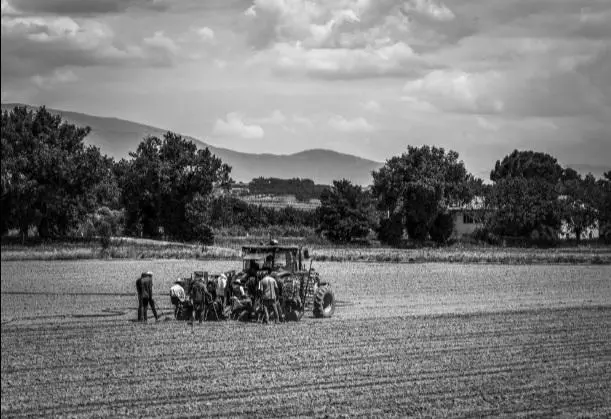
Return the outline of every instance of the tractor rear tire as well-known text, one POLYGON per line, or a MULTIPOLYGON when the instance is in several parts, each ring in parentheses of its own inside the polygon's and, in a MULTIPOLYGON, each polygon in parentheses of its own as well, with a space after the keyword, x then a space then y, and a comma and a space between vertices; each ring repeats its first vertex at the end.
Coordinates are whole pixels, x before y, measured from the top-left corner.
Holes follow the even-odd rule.
POLYGON ((334 294, 332 290, 329 286, 322 286, 318 288, 316 293, 314 297, 314 304, 313 313, 315 317, 320 318, 330 318, 334 314, 335 308, 335 299, 334 294))

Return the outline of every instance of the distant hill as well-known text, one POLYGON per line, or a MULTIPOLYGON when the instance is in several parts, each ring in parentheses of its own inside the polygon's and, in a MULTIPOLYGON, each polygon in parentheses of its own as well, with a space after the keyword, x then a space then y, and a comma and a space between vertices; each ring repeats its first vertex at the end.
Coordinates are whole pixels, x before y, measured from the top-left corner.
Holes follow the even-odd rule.
MULTIPOLYGON (((287 155, 263 154, 250 154, 212 146, 198 139, 186 136, 199 147, 207 147, 216 155, 232 167, 232 176, 235 181, 248 182, 255 177, 298 178, 306 178, 322 184, 331 184, 333 180, 345 178, 361 185, 369 185, 372 181, 371 172, 381 167, 382 163, 336 152, 331 150, 315 149, 287 155)), ((71 123, 81 126, 89 126, 92 130, 86 140, 88 144, 98 146, 103 153, 118 159, 127 158, 130 151, 135 151, 141 140, 148 135, 162 136, 167 130, 116 118, 102 117, 80 113, 47 108, 50 112, 58 114, 71 123)), ((18 104, 2 104, 2 109, 12 108, 18 104)))

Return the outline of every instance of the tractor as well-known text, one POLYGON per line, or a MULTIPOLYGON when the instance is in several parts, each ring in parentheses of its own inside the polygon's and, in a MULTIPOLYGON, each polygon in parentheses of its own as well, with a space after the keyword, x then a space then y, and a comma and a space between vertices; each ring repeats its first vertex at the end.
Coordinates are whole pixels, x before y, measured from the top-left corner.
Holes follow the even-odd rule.
POLYGON ((333 291, 329 282, 321 278, 312 266, 312 259, 310 259, 308 250, 298 246, 280 246, 276 240, 271 240, 268 245, 242 246, 243 272, 237 275, 246 279, 254 277, 257 282, 267 275, 271 275, 275 277, 278 283, 280 294, 280 305, 287 320, 299 321, 306 311, 312 310, 313 315, 318 318, 329 318, 334 314, 336 302, 333 291), (309 259, 309 267, 305 267, 309 259))

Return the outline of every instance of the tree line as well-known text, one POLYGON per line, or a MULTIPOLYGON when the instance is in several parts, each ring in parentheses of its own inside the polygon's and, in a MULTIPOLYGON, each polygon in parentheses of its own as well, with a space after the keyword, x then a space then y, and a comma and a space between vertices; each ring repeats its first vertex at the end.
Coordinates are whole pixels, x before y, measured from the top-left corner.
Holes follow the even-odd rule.
POLYGON ((288 179, 258 177, 253 179, 248 183, 249 193, 256 195, 272 195, 276 196, 283 195, 294 195, 297 200, 302 202, 314 199, 320 199, 322 192, 330 186, 315 184, 312 180, 296 178, 288 179))
POLYGON ((373 185, 365 189, 346 180, 338 180, 327 188, 308 180, 253 179, 249 186, 253 193, 283 192, 298 195, 298 199, 320 198, 321 206, 315 211, 298 210, 290 207, 278 210, 250 204, 223 193, 232 185, 231 168, 207 149, 199 149, 190 141, 170 132, 161 137, 147 136, 128 157, 117 161, 102 154, 97 147, 85 145, 84 140, 91 130, 70 124, 42 107, 36 110, 16 107, 2 112, 1 231, 3 236, 10 230, 18 230, 24 238, 32 231, 44 239, 86 234, 104 237, 121 234, 135 236, 213 243, 215 231, 238 226, 245 230, 274 226, 299 227, 315 230, 332 242, 349 243, 374 237, 387 244, 399 246, 407 239, 423 242, 429 240, 442 244, 450 240, 454 226, 451 209, 469 205, 477 196, 481 202, 482 227, 475 233, 478 239, 494 243, 505 237, 521 238, 535 242, 554 242, 563 219, 576 236, 598 223, 603 239, 611 240, 611 171, 600 180, 560 166, 553 156, 530 151, 515 151, 496 164, 490 176, 491 184, 485 184, 467 171, 457 152, 436 147, 409 147, 405 153, 388 159, 383 167, 373 173, 373 185))
POLYGON ((583 176, 571 168, 563 168, 552 155, 540 152, 515 150, 496 163, 490 174, 491 184, 485 184, 468 173, 456 152, 428 146, 409 147, 406 153, 389 159, 381 169, 373 172, 373 186, 368 192, 345 181, 336 181, 331 189, 322 195, 321 220, 320 229, 335 241, 344 242, 366 235, 366 231, 374 230, 381 242, 398 246, 407 238, 417 241, 431 240, 439 244, 448 243, 454 229, 453 210, 462 208, 478 217, 480 227, 473 233, 474 239, 494 244, 503 242, 553 245, 558 241, 562 223, 578 242, 587 229, 598 228, 600 237, 605 243, 611 243, 611 170, 598 180, 591 174, 583 176))
POLYGON ((214 237, 214 230, 238 225, 245 229, 269 226, 316 226, 316 213, 289 208, 277 210, 248 204, 236 198, 219 193, 229 188, 232 182, 230 176, 231 168, 207 149, 198 150, 194 143, 168 131, 162 138, 151 136, 144 138, 128 158, 117 162, 101 153, 98 147, 84 145, 84 141, 91 129, 77 127, 48 112, 44 107, 34 110, 23 107, 16 107, 11 110, 2 110, 1 231, 3 236, 10 230, 17 229, 25 238, 31 230, 44 239, 64 237, 85 232, 89 235, 106 236, 124 234, 138 237, 163 238, 211 243, 214 237))

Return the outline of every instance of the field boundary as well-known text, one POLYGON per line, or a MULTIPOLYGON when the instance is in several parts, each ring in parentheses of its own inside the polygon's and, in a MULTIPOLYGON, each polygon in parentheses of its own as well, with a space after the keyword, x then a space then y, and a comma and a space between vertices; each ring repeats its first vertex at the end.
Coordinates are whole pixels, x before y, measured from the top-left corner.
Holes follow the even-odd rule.
MULTIPOLYGON (((407 248, 343 246, 306 244, 286 238, 281 240, 284 244, 301 245, 309 250, 313 258, 320 262, 371 262, 394 263, 462 263, 485 264, 586 264, 611 265, 611 246, 585 246, 546 248, 496 247, 473 245, 458 245, 446 247, 427 247, 407 248)), ((246 243, 239 243, 217 246, 204 246, 186 243, 115 237, 108 248, 102 248, 98 242, 62 243, 44 243, 32 245, 1 244, 0 261, 15 261, 88 260, 148 260, 152 259, 169 260, 216 260, 239 261, 241 245, 246 243)))

